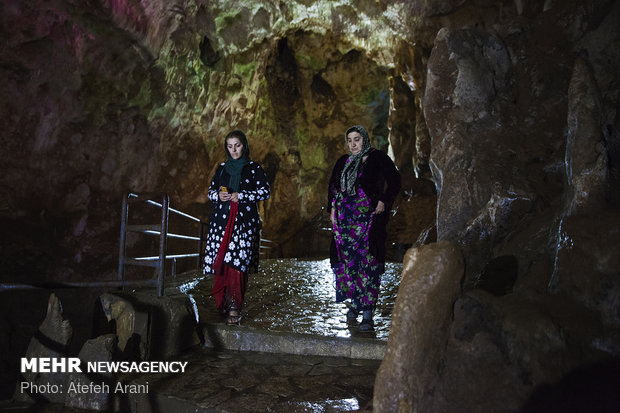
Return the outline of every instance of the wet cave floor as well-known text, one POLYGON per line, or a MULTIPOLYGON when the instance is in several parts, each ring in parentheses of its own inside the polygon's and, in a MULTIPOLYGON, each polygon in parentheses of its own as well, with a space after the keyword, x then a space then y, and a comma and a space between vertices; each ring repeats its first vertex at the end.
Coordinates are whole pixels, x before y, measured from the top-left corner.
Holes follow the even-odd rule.
MULTIPOLYGON (((107 411, 122 412, 294 412, 341 412, 348 411, 371 412, 375 376, 382 360, 336 356, 328 351, 313 355, 305 355, 270 352, 217 349, 199 345, 174 359, 188 362, 188 370, 183 374, 141 374, 118 377, 123 383, 148 384, 148 393, 115 398, 107 411)), ((346 304, 335 302, 334 280, 328 259, 314 260, 290 259, 263 259, 258 273, 250 275, 241 326, 225 326, 222 316, 215 310, 214 301, 210 294, 213 278, 194 272, 182 273, 167 288, 174 288, 189 296, 201 325, 216 325, 237 331, 241 336, 251 330, 267 331, 277 335, 291 334, 290 342, 294 343, 301 334, 307 337, 330 337, 342 344, 360 339, 386 344, 388 336, 392 313, 403 265, 399 263, 387 263, 374 319, 375 331, 371 333, 360 333, 357 327, 349 327, 345 321, 346 304)), ((59 404, 38 404, 27 406, 0 402, 0 411, 25 411, 46 413, 91 411, 72 408, 59 404)))
MULTIPOLYGON (((250 275, 243 312, 242 325, 262 330, 287 332, 336 337, 366 337, 387 340, 391 321, 391 317, 403 267, 402 263, 386 263, 386 268, 382 278, 378 304, 374 316, 375 329, 373 333, 360 333, 358 328, 348 326, 345 319, 347 308, 345 303, 335 303, 334 277, 328 259, 318 260, 284 259, 261 259, 259 273, 250 275)), ((193 302, 201 323, 223 323, 222 317, 215 309, 214 301, 210 294, 214 277, 210 275, 205 277, 199 276, 184 283, 180 288, 189 295, 193 302)))
MULTIPOLYGON (((202 347, 184 355, 190 366, 190 374, 159 378, 150 376, 152 392, 158 396, 150 401, 163 410, 168 406, 184 412, 177 400, 183 400, 191 411, 280 412, 341 412, 348 411, 371 412, 375 376, 382 360, 335 357, 329 354, 313 355, 302 355, 248 351, 225 351, 202 347)), ((347 309, 345 303, 335 303, 334 279, 328 259, 316 260, 288 259, 261 259, 259 273, 250 275, 241 325, 237 327, 241 335, 246 328, 282 334, 291 333, 317 337, 355 338, 370 339, 385 343, 388 337, 392 313, 403 267, 402 263, 387 263, 382 279, 380 295, 374 318, 375 330, 370 333, 360 333, 358 328, 348 326, 345 317, 347 309)), ((223 324, 223 318, 215 309, 214 301, 210 294, 214 276, 186 275, 178 288, 190 297, 201 324, 223 324)), ((134 383, 142 383, 145 378, 135 378, 134 383)))

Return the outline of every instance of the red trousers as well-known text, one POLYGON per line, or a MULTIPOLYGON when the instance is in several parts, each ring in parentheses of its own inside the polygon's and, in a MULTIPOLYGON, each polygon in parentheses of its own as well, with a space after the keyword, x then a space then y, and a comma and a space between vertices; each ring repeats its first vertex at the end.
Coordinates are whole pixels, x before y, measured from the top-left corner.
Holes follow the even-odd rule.
POLYGON ((215 299, 216 308, 221 311, 227 311, 233 304, 238 310, 242 309, 248 278, 247 273, 241 272, 223 264, 223 272, 217 272, 214 277, 214 284, 212 290, 212 294, 215 299))
POLYGON ((247 286, 248 277, 246 273, 234 269, 224 263, 224 259, 232 234, 235 220, 238 210, 238 203, 231 202, 229 218, 227 224, 222 241, 212 267, 215 273, 214 278, 214 284, 212 290, 212 294, 216 302, 216 308, 221 311, 226 311, 232 306, 236 307, 240 311, 244 301, 244 297, 247 286))

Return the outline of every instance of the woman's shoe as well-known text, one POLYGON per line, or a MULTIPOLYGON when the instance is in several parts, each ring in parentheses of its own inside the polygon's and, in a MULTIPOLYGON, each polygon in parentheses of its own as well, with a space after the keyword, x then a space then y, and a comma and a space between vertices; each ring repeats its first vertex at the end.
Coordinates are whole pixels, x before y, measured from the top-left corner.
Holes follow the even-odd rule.
POLYGON ((357 325, 357 321, 358 313, 351 309, 349 309, 346 315, 346 320, 348 325, 354 326, 357 325))
POLYGON ((372 319, 363 319, 359 326, 359 330, 363 332, 369 332, 374 330, 374 324, 372 319))
POLYGON ((374 324, 372 318, 372 310, 364 310, 363 313, 363 317, 362 321, 359 326, 359 330, 363 332, 367 332, 375 330, 374 329, 374 324))

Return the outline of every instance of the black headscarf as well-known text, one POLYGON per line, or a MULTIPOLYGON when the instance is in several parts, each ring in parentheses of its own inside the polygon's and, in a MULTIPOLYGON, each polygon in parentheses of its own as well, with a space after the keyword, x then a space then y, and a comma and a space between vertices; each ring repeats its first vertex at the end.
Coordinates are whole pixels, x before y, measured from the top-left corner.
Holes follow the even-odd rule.
POLYGON ((229 184, 230 192, 238 192, 243 167, 250 161, 250 156, 249 158, 250 150, 249 145, 245 134, 240 130, 234 130, 227 134, 224 143, 227 160, 224 167, 226 172, 230 175, 230 180, 229 184), (228 150, 227 145, 228 138, 237 137, 243 145, 243 150, 242 155, 238 160, 233 159, 228 150))
POLYGON ((348 160, 343 169, 341 176, 341 189, 346 192, 350 196, 356 196, 355 182, 357 178, 362 160, 369 153, 371 149, 370 139, 366 130, 362 125, 355 125, 348 129, 345 134, 345 142, 350 132, 357 132, 363 137, 362 148, 358 154, 350 154, 348 160))

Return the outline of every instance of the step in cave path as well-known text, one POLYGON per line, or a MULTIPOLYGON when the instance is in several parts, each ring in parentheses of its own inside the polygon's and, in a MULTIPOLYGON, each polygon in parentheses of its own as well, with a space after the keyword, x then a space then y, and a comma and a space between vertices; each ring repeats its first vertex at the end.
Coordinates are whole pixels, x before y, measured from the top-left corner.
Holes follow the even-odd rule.
MULTIPOLYGON (((385 352, 393 302, 403 264, 390 264, 386 270, 385 279, 375 317, 375 333, 360 333, 356 327, 347 326, 345 319, 346 307, 333 300, 333 281, 328 260, 261 260, 262 269, 249 283, 241 325, 227 326, 221 315, 216 311, 210 293, 213 278, 191 271, 167 280, 164 296, 182 303, 181 308, 191 308, 197 320, 195 345, 170 360, 187 362, 186 372, 181 373, 126 374, 116 378, 122 383, 132 385, 141 390, 137 393, 114 395, 113 406, 109 411, 145 413, 226 412, 371 412, 375 376, 385 352)), ((53 404, 37 404, 33 406, 0 405, 0 411, 56 412, 81 413, 86 411, 53 404)), ((150 300, 158 300, 156 288, 141 288, 134 291, 150 300)))
MULTIPOLYGON (((346 308, 342 304, 336 305, 330 297, 320 297, 320 292, 313 292, 321 306, 319 310, 298 309, 301 305, 298 299, 312 308, 312 301, 295 293, 295 280, 281 288, 272 288, 280 282, 266 274, 250 282, 247 293, 243 319, 240 325, 228 326, 216 311, 209 294, 212 283, 211 277, 191 272, 180 275, 166 286, 166 294, 187 294, 199 319, 198 330, 202 343, 174 360, 188 361, 186 374, 152 374, 124 378, 124 382, 144 385, 148 383, 148 394, 134 394, 117 401, 116 410, 144 413, 169 412, 314 412, 372 411, 372 396, 376 372, 385 353, 391 308, 378 310, 377 332, 365 335, 344 323, 346 308), (283 313, 272 310, 282 308, 281 299, 288 301, 295 311, 285 308, 283 313), (319 311, 323 314, 311 314, 319 311)), ((283 272, 279 264, 294 267, 292 272, 303 273, 306 261, 267 260, 263 267, 274 269, 274 274, 283 272)), ((325 260, 309 262, 320 278, 321 267, 326 276, 329 268, 325 260)), ((402 267, 396 265, 386 272, 388 277, 399 275, 402 267)), ((392 278, 389 286, 394 292, 399 283, 392 278)), ((382 292, 388 298, 396 293, 382 292)), ((321 281, 309 280, 315 285, 321 281)), ((303 283, 310 278, 305 274, 303 283)))
MULTIPOLYGON (((120 403, 120 409, 135 412, 313 412, 372 411, 372 395, 376 373, 385 352, 387 337, 376 338, 377 334, 361 335, 355 327, 348 327, 344 323, 346 308, 339 304, 338 326, 331 325, 318 331, 327 331, 328 336, 311 330, 311 320, 296 322, 294 314, 269 311, 275 302, 287 295, 280 290, 271 290, 266 294, 264 286, 276 284, 270 277, 249 284, 244 317, 240 325, 227 326, 208 295, 212 284, 211 278, 195 273, 184 273, 166 287, 166 295, 181 293, 188 295, 199 320, 198 329, 202 343, 176 359, 188 362, 188 371, 183 374, 144 375, 140 377, 127 377, 127 382, 143 385, 148 382, 149 393, 132 395, 120 403), (288 317, 286 325, 277 325, 277 319, 288 317)), ((308 318, 308 311, 296 311, 300 319, 308 318)), ((267 267, 278 267, 275 262, 268 263, 267 267)))

